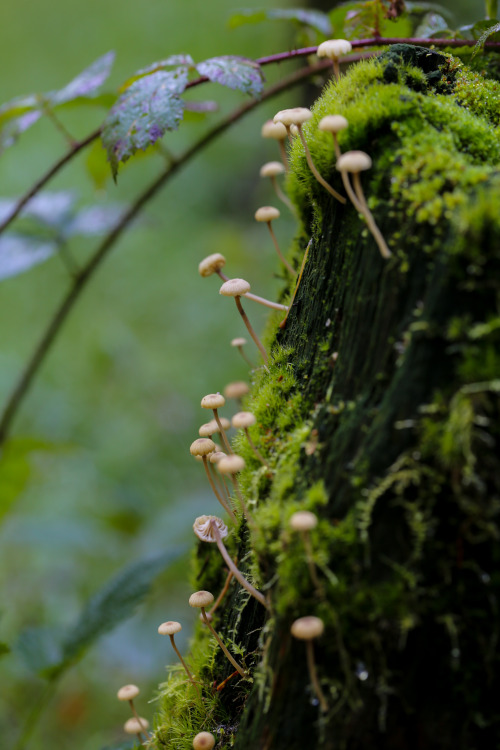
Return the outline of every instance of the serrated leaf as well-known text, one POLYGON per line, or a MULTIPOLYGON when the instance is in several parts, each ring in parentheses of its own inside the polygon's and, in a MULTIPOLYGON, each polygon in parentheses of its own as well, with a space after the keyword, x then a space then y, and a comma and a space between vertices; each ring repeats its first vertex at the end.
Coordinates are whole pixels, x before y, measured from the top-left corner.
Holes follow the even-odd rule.
POLYGON ((244 10, 231 16, 228 23, 229 27, 233 29, 245 24, 252 23, 258 23, 268 20, 286 20, 294 22, 298 24, 310 27, 322 34, 328 36, 333 32, 329 16, 321 11, 296 8, 293 9, 274 9, 244 10))
POLYGON ((262 93, 264 84, 264 78, 260 66, 254 61, 243 57, 233 56, 221 56, 208 59, 196 65, 196 67, 201 76, 205 76, 211 81, 228 87, 232 89, 236 89, 255 97, 260 97, 262 93))
POLYGON ((57 249, 56 243, 44 241, 21 235, 11 234, 0 236, 0 280, 18 275, 45 261, 52 256, 57 249))
POLYGON ((61 89, 44 95, 44 98, 50 102, 54 107, 80 97, 91 97, 109 76, 115 57, 115 53, 110 51, 98 59, 81 73, 61 89))
POLYGON ((176 55, 172 55, 162 60, 153 63, 148 66, 137 71, 120 87, 120 92, 126 90, 135 81, 142 77, 169 67, 186 67, 187 69, 194 68, 195 64, 192 58, 189 54, 178 54, 176 55))
POLYGON ((441 34, 449 31, 447 22, 439 13, 431 12, 425 15, 415 32, 415 36, 422 38, 429 38, 436 34, 441 34))
POLYGON ((0 451, 0 519, 7 513, 17 499, 21 496, 29 481, 32 471, 32 454, 42 451, 50 450, 52 447, 49 443, 30 438, 10 438, 2 447, 0 451))
POLYGON ((183 117, 184 104, 178 95, 184 91, 188 77, 187 69, 178 69, 171 72, 158 71, 136 81, 122 94, 104 121, 101 134, 103 144, 106 149, 114 177, 116 177, 119 163, 125 161, 139 149, 144 150, 163 136, 166 131, 176 129, 183 117))

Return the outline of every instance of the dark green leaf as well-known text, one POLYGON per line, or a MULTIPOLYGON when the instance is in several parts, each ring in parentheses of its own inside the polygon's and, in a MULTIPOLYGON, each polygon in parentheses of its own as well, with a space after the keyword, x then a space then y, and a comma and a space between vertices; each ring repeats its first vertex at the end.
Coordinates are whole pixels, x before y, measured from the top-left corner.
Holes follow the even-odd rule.
POLYGON ((111 51, 101 57, 60 90, 49 93, 43 96, 47 100, 54 106, 65 103, 80 97, 91 97, 109 76, 115 57, 115 53, 111 51))
POLYGON ((45 261, 52 256, 57 249, 56 244, 52 242, 43 240, 38 240, 28 236, 10 234, 12 235, 4 235, 0 237, 0 280, 15 276, 28 270, 34 266, 39 264, 45 261))
POLYGON ((430 12, 425 15, 415 32, 415 36, 422 38, 428 38, 436 34, 440 34, 448 30, 448 25, 445 19, 439 14, 434 12, 430 12))
POLYGON ((178 69, 171 72, 158 71, 135 81, 120 97, 105 120, 102 129, 102 142, 107 151, 113 174, 116 178, 119 163, 125 161, 139 149, 145 150, 149 146, 155 143, 168 130, 173 130, 177 128, 183 116, 184 103, 179 97, 186 85, 188 74, 186 69, 178 69))
MULTIPOLYGON (((32 472, 32 457, 34 453, 49 450, 53 447, 48 443, 30 438, 19 438, 10 438, 0 449, 0 519, 6 514, 12 505, 21 495, 27 485, 32 472)), ((0 270, 2 259, 2 251, 0 246, 0 270)))
POLYGON ((320 11, 296 8, 293 9, 249 10, 241 11, 230 18, 228 24, 230 28, 236 28, 244 24, 253 23, 257 23, 268 20, 287 20, 309 27, 328 37, 332 32, 332 27, 328 15, 320 11))
POLYGON ((210 81, 219 83, 232 89, 236 89, 255 97, 259 97, 263 92, 264 79, 260 66, 254 61, 246 58, 235 56, 220 56, 203 61, 196 66, 198 71, 202 76, 206 76, 210 81))
POLYGON ((490 41, 500 41, 500 23, 497 23, 491 26, 489 21, 485 21, 475 24, 472 30, 473 35, 481 30, 481 27, 484 29, 480 35, 477 43, 474 48, 473 56, 483 49, 485 42, 490 41), (484 24, 488 24, 488 28, 484 28, 484 24))
POLYGON ((32 672, 40 675, 45 673, 49 669, 60 662, 62 656, 61 645, 61 633, 59 629, 43 626, 25 628, 20 634, 14 646, 14 651, 19 654, 26 665, 32 672))

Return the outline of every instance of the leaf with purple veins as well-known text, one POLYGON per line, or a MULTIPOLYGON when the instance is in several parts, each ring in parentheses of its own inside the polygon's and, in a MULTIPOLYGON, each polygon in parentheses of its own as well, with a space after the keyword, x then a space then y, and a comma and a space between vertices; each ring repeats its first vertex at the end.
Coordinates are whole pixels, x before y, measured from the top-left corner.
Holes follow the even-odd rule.
POLYGON ((100 87, 109 76, 116 54, 112 51, 101 57, 61 89, 57 91, 48 93, 44 97, 54 106, 68 102, 79 97, 89 97, 100 87))
POLYGON ((211 81, 228 87, 232 89, 236 89, 255 97, 260 97, 262 93, 264 84, 264 79, 261 68, 255 61, 246 58, 235 56, 221 56, 208 59, 203 62, 199 63, 196 67, 201 76, 205 76, 211 81))

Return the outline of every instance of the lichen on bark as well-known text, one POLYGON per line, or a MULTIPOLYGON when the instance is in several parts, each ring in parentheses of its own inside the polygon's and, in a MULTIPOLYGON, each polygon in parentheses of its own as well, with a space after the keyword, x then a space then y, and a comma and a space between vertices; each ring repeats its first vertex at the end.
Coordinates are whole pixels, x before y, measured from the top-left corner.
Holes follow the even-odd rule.
MULTIPOLYGON (((383 260, 364 222, 351 205, 341 206, 312 178, 299 141, 294 142, 288 188, 299 212, 301 225, 292 253, 297 263, 310 237, 312 242, 302 281, 285 329, 277 328, 278 314, 272 316, 266 341, 273 355, 270 370, 259 374, 246 404, 258 417, 252 436, 272 468, 263 468, 243 442, 238 446, 248 463, 241 483, 260 528, 253 534, 244 526, 234 535, 231 552, 259 589, 270 592, 271 615, 235 585, 218 612, 218 628, 249 668, 250 680, 231 679, 217 691, 232 669, 212 647, 205 657, 200 646, 209 642, 200 626, 194 645, 195 673, 206 685, 202 704, 180 677, 163 694, 155 747, 188 748, 195 733, 205 728, 216 734, 219 748, 360 750, 366 748, 480 748, 500 745, 498 636, 500 471, 499 461, 500 325, 499 298, 500 274, 500 92, 497 82, 474 72, 449 55, 398 45, 377 59, 356 64, 339 83, 332 81, 314 106, 312 120, 303 127, 313 158, 323 176, 342 191, 330 136, 316 129, 324 114, 341 113, 351 123, 339 138, 341 150, 362 149, 371 154, 374 168, 362 178, 370 208, 391 249, 392 259, 383 260), (322 617, 326 631, 315 645, 318 676, 330 709, 322 714, 309 680, 304 646, 289 635, 292 621, 307 614, 322 617), (310 536, 321 589, 312 584, 303 546, 286 522, 298 508, 315 511, 320 521, 310 536)), ((199 549, 195 563, 197 587, 218 590, 226 577, 214 550, 199 549)))

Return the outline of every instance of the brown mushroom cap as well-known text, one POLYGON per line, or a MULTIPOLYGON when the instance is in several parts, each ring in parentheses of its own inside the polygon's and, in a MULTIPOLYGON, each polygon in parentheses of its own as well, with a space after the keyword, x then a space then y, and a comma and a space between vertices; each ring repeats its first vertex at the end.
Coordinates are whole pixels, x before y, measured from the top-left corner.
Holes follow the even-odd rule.
POLYGON ((193 746, 194 750, 212 750, 215 744, 215 739, 214 735, 209 732, 204 731, 199 733, 194 737, 193 742, 193 746))
POLYGON ((237 454, 233 454, 221 459, 217 464, 217 468, 220 474, 235 474, 243 470, 245 466, 245 462, 243 458, 237 454))
POLYGON ((213 525, 216 525, 222 539, 228 536, 228 528, 220 518, 212 515, 204 515, 195 519, 193 526, 194 533, 201 540, 207 542, 215 543, 216 539, 213 533, 213 525))
POLYGON ((208 394, 202 398, 201 403, 202 408, 211 409, 217 409, 223 407, 225 404, 225 398, 219 393, 214 394, 208 394))
POLYGON ((337 133, 347 128, 349 124, 346 118, 340 115, 328 115, 321 119, 318 125, 318 129, 327 132, 337 133))
POLYGON ((324 631, 324 623, 320 618, 313 616, 306 616, 298 619, 293 622, 291 628, 291 634, 296 638, 302 640, 311 640, 322 635, 324 631))
POLYGON ((232 426, 237 429, 249 427, 255 425, 257 420, 253 413, 246 411, 242 411, 235 414, 232 418, 232 426))
POLYGON ((372 165, 372 160, 369 155, 362 151, 353 150, 344 153, 337 159, 336 166, 338 171, 345 171, 353 173, 358 173, 358 172, 370 169, 372 165))
POLYGON ((224 389, 224 396, 228 399, 238 399, 245 395, 249 392, 249 385, 244 381, 236 381, 226 385, 224 389))
POLYGON ((272 161, 264 164, 260 169, 260 177, 273 177, 284 173, 285 169, 282 163, 277 161, 272 161))
POLYGON ((269 120, 264 123, 262 127, 261 132, 262 137, 267 138, 271 138, 277 140, 284 140, 287 136, 287 132, 285 126, 281 123, 274 122, 271 120, 269 120))
POLYGON ((145 730, 149 727, 149 722, 144 718, 140 716, 138 720, 136 717, 132 717, 125 722, 124 727, 124 731, 129 734, 139 734, 145 730))
POLYGON ((342 39, 332 39, 321 43, 318 47, 316 53, 318 57, 325 57, 333 60, 350 53, 352 50, 352 45, 348 40, 342 39))
POLYGON ((235 278, 223 283, 219 291, 221 295, 234 297, 243 295, 250 291, 251 287, 249 283, 245 279, 235 278))
POLYGON ((300 125, 312 118, 312 113, 309 109, 302 107, 297 107, 279 111, 274 117, 274 122, 281 122, 284 126, 289 126, 293 124, 300 125))
POLYGON ((139 694, 140 690, 136 685, 132 684, 128 684, 123 686, 118 690, 117 695, 118 700, 123 701, 129 701, 134 699, 139 694))
POLYGON ((289 519, 289 524, 292 529, 296 531, 307 531, 316 527, 318 522, 317 516, 312 512, 303 510, 305 511, 296 511, 289 519))
POLYGON ((189 604, 191 607, 198 608, 210 606, 214 601, 214 597, 212 593, 202 590, 194 593, 190 596, 189 600, 189 604))
POLYGON ((226 261, 225 257, 219 253, 215 253, 206 257, 200 262, 198 267, 199 273, 202 277, 207 277, 215 273, 219 270, 225 265, 226 261))
POLYGON ((263 206, 258 209, 255 213, 254 217, 256 221, 261 222, 268 222, 280 218, 280 212, 277 208, 270 206, 263 206))
POLYGON ((196 439, 190 446, 190 451, 191 455, 196 456, 206 456, 210 453, 215 450, 215 443, 208 438, 202 438, 204 437, 196 439))
POLYGON ((173 635, 181 631, 182 627, 180 623, 175 621, 167 621, 163 623, 158 627, 158 633, 162 635, 173 635))

